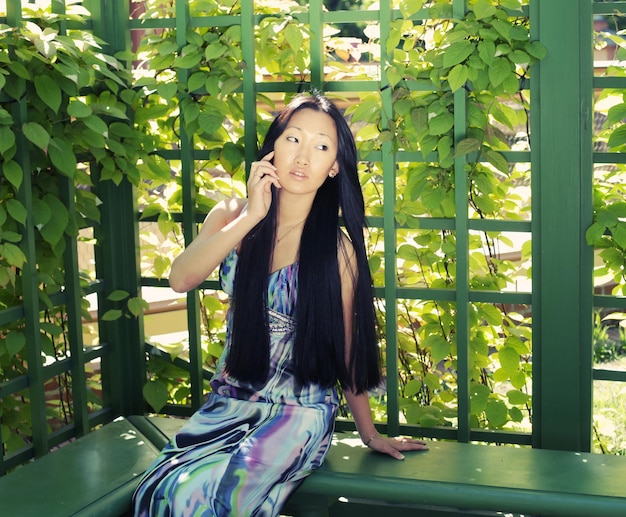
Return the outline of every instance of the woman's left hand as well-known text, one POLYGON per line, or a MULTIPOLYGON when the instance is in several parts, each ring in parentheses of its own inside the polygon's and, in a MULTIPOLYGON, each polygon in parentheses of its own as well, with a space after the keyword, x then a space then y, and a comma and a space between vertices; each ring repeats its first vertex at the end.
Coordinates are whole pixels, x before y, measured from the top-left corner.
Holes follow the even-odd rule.
POLYGON ((405 457, 401 451, 428 450, 428 447, 424 441, 410 438, 402 437, 391 438, 383 436, 376 432, 373 437, 369 438, 365 444, 371 449, 377 452, 387 454, 399 460, 403 460, 405 457))

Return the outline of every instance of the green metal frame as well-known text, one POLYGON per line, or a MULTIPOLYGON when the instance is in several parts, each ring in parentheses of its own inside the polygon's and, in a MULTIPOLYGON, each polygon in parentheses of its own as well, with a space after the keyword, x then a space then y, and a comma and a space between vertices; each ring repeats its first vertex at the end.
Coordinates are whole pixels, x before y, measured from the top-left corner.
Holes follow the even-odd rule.
MULTIPOLYGON (((384 164, 384 216, 369 222, 384 229, 385 286, 376 292, 385 301, 387 321, 397 321, 397 299, 452 300, 457 305, 459 414, 458 429, 418 429, 400 423, 398 397, 388 396, 388 421, 380 428, 392 435, 407 432, 462 441, 479 440, 526 444, 534 447, 588 451, 591 445, 593 380, 626 381, 626 374, 592 369, 592 316, 594 307, 626 307, 626 299, 592 294, 593 249, 586 245, 584 234, 593 217, 591 195, 594 163, 624 163, 624 157, 613 153, 593 153, 591 119, 594 88, 613 87, 626 88, 624 78, 593 78, 591 16, 626 9, 626 1, 596 4, 589 0, 531 1, 528 10, 533 38, 541 41, 548 50, 548 57, 535 67, 531 84, 532 152, 503 152, 508 161, 530 161, 532 165, 533 222, 478 220, 468 218, 465 157, 455 158, 456 217, 449 220, 420 218, 420 229, 453 229, 457 234, 458 287, 449 291, 401 288, 396 283, 396 163, 424 160, 420 153, 394 152, 389 143, 369 158, 384 164), (469 421, 469 306, 476 302, 525 304, 533 307, 533 435, 472 430, 469 421), (469 233, 476 230, 532 232, 533 293, 501 293, 472 291, 469 287, 469 233)), ((26 317, 31 366, 27 377, 0 385, 0 397, 9 396, 29 386, 34 437, 33 448, 0 461, 0 473, 33 456, 40 456, 68 437, 87 433, 91 427, 120 415, 145 412, 142 389, 145 378, 145 343, 142 318, 100 322, 100 346, 86 352, 83 347, 76 242, 69 242, 66 260, 68 289, 54 301, 68 308, 72 357, 62 365, 73 373, 76 422, 51 438, 46 432, 44 380, 58 373, 40 365, 39 312, 32 219, 30 215, 24 230, 23 250, 28 258, 23 306, 0 311, 0 324, 26 317), (105 409, 94 415, 86 412, 84 363, 102 357, 105 409)), ((244 97, 246 159, 249 164, 256 154, 256 93, 296 91, 301 85, 292 83, 256 83, 254 75, 254 26, 259 22, 251 1, 242 1, 242 15, 198 20, 190 19, 187 1, 176 2, 176 18, 140 22, 129 18, 128 0, 89 0, 93 31, 116 51, 130 49, 130 29, 176 27, 182 48, 186 30, 196 26, 241 24, 244 62, 242 93, 244 97)), ((167 286, 165 281, 139 276, 138 212, 133 185, 124 180, 118 187, 108 182, 98 185, 103 221, 96 229, 98 282, 90 288, 99 295, 99 315, 108 308, 106 295, 120 288, 136 296, 143 286, 167 286)), ((379 11, 325 12, 322 0, 311 0, 308 13, 297 16, 311 28, 311 86, 327 92, 380 92, 383 112, 393 118, 392 90, 383 72, 381 80, 328 82, 324 81, 323 24, 379 20, 383 47, 391 20, 399 16, 389 0, 381 0, 379 11)), ((194 161, 199 158, 191 137, 181 133, 180 150, 163 152, 164 156, 181 161, 185 211, 180 215, 186 243, 193 239, 201 216, 195 207, 194 161)), ((200 351, 200 304, 196 290, 187 295, 192 400, 191 408, 172 408, 172 413, 188 414, 202 403, 204 371, 200 351)), ((463 88, 455 93, 455 141, 465 138, 467 100, 463 88)), ((398 370, 396 325, 387 325, 387 370, 398 370)), ((19 2, 8 2, 7 24, 20 23, 19 2)), ((30 187, 26 176, 18 196, 27 209, 31 206, 30 187)), ((465 0, 452 0, 453 16, 463 18, 465 0)), ((17 159, 28 170, 27 146, 22 141, 17 159)), ((398 393, 398 378, 388 377, 388 394, 398 393)), ((65 200, 72 206, 73 185, 63 185, 65 200)), ((17 103, 13 116, 24 121, 25 107, 17 103)), ((427 10, 420 10, 413 18, 428 18, 427 10)), ((389 58, 382 52, 381 69, 389 58)), ((186 72, 180 72, 179 81, 186 82, 186 72)))

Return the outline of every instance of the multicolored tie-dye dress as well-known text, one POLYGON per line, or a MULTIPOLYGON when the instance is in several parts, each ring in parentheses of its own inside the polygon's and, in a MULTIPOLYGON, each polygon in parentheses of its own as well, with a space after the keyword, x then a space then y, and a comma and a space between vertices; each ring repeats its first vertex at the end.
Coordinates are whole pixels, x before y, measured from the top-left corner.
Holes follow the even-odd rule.
MULTIPOLYGON (((211 383, 212 389, 205 403, 163 450, 141 481, 134 495, 135 515, 140 517, 183 516, 223 517, 276 516, 289 495, 303 479, 323 462, 331 441, 337 404, 337 392, 312 385, 298 388, 294 381, 291 355, 295 324, 292 318, 296 305, 298 264, 294 263, 271 274, 268 283, 268 304, 270 331, 270 374, 267 382, 260 390, 239 382, 223 370, 231 336, 227 333, 226 347, 211 383)), ((220 274, 223 289, 232 296, 237 255, 234 250, 224 260, 220 274)), ((230 329, 231 313, 228 317, 230 329)))

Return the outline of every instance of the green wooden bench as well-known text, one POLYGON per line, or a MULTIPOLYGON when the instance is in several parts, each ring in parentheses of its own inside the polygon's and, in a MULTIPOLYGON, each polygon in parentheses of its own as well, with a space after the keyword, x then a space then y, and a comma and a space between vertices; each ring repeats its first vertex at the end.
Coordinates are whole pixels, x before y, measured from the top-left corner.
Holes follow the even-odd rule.
MULTIPOLYGON (((440 442, 431 442, 429 452, 408 453, 402 462, 374 453, 363 447, 356 436, 338 433, 324 466, 308 478, 287 503, 285 514, 298 516, 329 515, 343 516, 387 515, 392 508, 394 517, 478 513, 486 515, 502 512, 546 516, 626 516, 626 460, 621 457, 559 451, 440 442)), ((141 475, 159 451, 185 420, 155 417, 132 416, 119 419, 38 460, 19 468, 0 479, 0 507, 2 516, 19 517, 116 516, 129 515, 131 495, 141 475)))
POLYGON ((41 458, 27 464, 0 478, 0 516, 17 517, 120 516, 129 510, 132 493, 141 475, 155 458, 159 450, 128 419, 120 418, 41 458))

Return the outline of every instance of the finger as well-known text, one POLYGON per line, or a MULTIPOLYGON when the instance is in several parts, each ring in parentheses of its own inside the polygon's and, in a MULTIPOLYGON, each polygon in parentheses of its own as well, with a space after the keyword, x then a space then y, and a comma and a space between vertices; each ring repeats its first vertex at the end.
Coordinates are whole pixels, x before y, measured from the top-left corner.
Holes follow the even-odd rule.
POLYGON ((398 460, 403 460, 406 458, 405 457, 401 452, 396 449, 392 447, 391 447, 386 451, 385 452, 394 458, 398 460))
POLYGON ((253 179, 260 180, 267 176, 278 179, 278 176, 276 172, 276 168, 269 161, 265 161, 260 161, 252 163, 250 171, 250 179, 255 180, 253 179))
POLYGON ((426 450, 429 448, 425 442, 417 440, 407 440, 405 441, 396 441, 394 445, 398 450, 406 451, 415 450, 426 450))
POLYGON ((269 162, 274 157, 275 151, 271 151, 271 152, 264 156, 261 160, 261 161, 265 161, 269 162))

